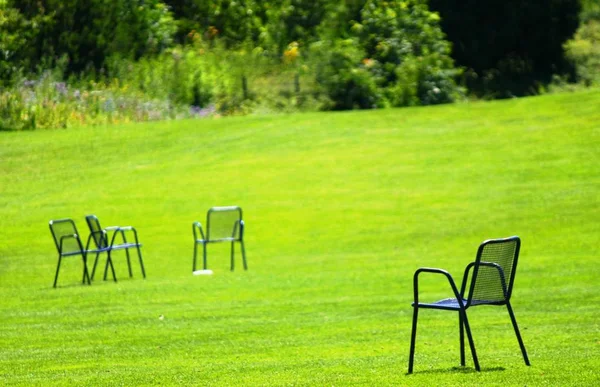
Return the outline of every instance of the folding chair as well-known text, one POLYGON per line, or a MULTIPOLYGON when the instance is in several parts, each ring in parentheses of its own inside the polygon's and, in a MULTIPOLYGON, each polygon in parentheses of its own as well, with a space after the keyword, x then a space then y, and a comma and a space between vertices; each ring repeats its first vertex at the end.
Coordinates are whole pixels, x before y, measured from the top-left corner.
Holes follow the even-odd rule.
MULTIPOLYGON (((145 270, 140 249, 142 245, 139 241, 137 232, 135 228, 131 226, 115 226, 102 228, 98 219, 95 215, 87 215, 86 221, 90 230, 90 237, 88 240, 88 245, 92 239, 95 244, 96 248, 93 252, 96 252, 91 278, 94 278, 97 265, 100 253, 107 252, 107 258, 103 279, 107 280, 108 267, 110 266, 114 281, 117 281, 111 255, 112 251, 117 250, 125 250, 127 261, 129 277, 133 277, 129 251, 130 248, 136 248, 143 278, 146 278, 145 270), (127 233, 132 233, 134 238, 134 242, 127 241, 127 233), (120 235, 121 242, 117 242, 117 235, 120 235)), ((85 250, 89 249, 87 245, 85 250)))
POLYGON ((414 291, 413 316, 408 373, 412 373, 413 369, 418 313, 419 309, 423 308, 444 310, 458 312, 459 316, 460 356, 461 366, 465 366, 464 331, 466 330, 470 348, 476 370, 480 372, 480 368, 466 312, 468 308, 481 305, 493 305, 497 306, 506 305, 526 366, 530 364, 510 302, 521 243, 519 237, 514 236, 510 238, 486 240, 479 247, 475 261, 466 266, 460 292, 459 292, 451 275, 445 270, 433 268, 419 268, 414 275, 414 291), (418 281, 419 276, 424 273, 442 274, 447 278, 455 297, 431 303, 424 303, 419 301, 418 281))
POLYGON ((86 252, 84 249, 74 222, 70 219, 60 219, 58 220, 51 220, 49 223, 49 227, 56 247, 58 252, 58 262, 53 287, 56 288, 61 262, 63 257, 76 256, 81 256, 83 263, 83 273, 82 284, 91 284, 87 268, 87 263, 86 252))
POLYGON ((226 207, 212 207, 207 211, 206 234, 204 232, 201 223, 196 220, 192 225, 194 241, 193 271, 196 271, 197 265, 197 247, 200 243, 203 247, 203 269, 207 270, 207 246, 209 243, 226 242, 231 242, 231 257, 230 270, 234 271, 234 243, 239 242, 241 247, 244 269, 247 270, 247 266, 244 243, 244 222, 242 219, 242 209, 237 206, 230 206, 226 207))

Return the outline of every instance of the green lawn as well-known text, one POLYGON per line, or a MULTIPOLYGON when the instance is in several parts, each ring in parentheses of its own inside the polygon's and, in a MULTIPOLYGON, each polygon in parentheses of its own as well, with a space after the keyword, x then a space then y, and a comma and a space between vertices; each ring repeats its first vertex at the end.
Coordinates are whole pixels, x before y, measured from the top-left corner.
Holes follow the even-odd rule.
MULTIPOLYGON (((0 385, 173 385, 596 385, 600 383, 600 290, 598 252, 600 237, 600 91, 594 91, 501 101, 376 111, 214 119, 98 128, 0 134, 0 385), (520 235, 523 245, 512 301, 532 365, 525 366, 505 308, 482 307, 469 310, 482 373, 475 373, 469 357, 466 369, 459 369, 457 316, 450 313, 424 310, 420 315, 414 375, 406 375, 411 321, 412 275, 419 266, 445 267, 458 281, 483 239, 520 235), (95 213, 104 225, 134 225, 140 234, 148 278, 143 280, 137 264, 129 280, 123 253, 114 256, 119 283, 97 280, 90 286, 80 286, 81 262, 75 258, 64 260, 57 290, 51 287, 57 260, 47 221, 71 216, 86 239, 85 215, 95 213), (192 221, 204 221, 207 208, 219 205, 239 205, 244 209, 249 270, 229 272, 228 245, 209 246, 209 264, 214 276, 192 276, 192 221)), ((432 279, 423 284, 424 299, 451 296, 446 281, 432 279)))

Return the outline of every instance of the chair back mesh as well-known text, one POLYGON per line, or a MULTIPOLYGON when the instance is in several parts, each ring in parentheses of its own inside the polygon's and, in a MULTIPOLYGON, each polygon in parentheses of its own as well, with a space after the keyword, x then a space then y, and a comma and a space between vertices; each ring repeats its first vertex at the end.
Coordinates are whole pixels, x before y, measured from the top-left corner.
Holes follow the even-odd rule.
POLYGON ((57 249, 59 253, 64 255, 70 253, 81 252, 81 247, 79 243, 79 235, 74 222, 70 219, 63 219, 59 220, 53 220, 49 222, 50 229, 57 249), (77 238, 63 238, 65 236, 70 236, 73 235, 77 235, 77 238), (62 250, 61 249, 61 239, 62 239, 62 250))
POLYGON ((86 215, 86 221, 88 225, 90 232, 95 243, 97 248, 101 249, 102 248, 108 248, 108 241, 106 235, 102 231, 98 218, 94 215, 86 215))
POLYGON ((229 238, 233 238, 238 241, 241 237, 240 232, 240 225, 239 223, 242 219, 242 211, 240 207, 211 207, 207 214, 207 238, 209 241, 229 238))
POLYGON ((520 247, 520 240, 517 236, 508 238, 484 241, 479 248, 477 258, 475 264, 470 290, 469 299, 472 304, 483 303, 501 303, 510 299, 520 247), (492 266, 482 265, 479 263, 493 263, 498 266, 492 266), (503 271, 498 270, 499 266, 503 271), (501 272, 504 276, 503 280, 501 272))

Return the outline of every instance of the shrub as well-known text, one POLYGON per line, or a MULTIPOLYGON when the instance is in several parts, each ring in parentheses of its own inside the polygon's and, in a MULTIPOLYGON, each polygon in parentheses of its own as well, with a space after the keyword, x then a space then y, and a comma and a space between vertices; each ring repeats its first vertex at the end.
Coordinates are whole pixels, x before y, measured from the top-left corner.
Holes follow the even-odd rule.
POLYGON ((319 58, 314 62, 316 81, 330 100, 330 104, 323 106, 334 110, 367 109, 383 106, 384 102, 380 91, 377 86, 375 78, 368 68, 368 63, 361 63, 365 55, 355 39, 349 39, 330 42, 318 42, 311 47, 313 57, 319 58))
POLYGON ((174 19, 165 4, 158 0, 91 0, 87 1, 77 0, 1 0, 0 5, 0 51, 3 42, 10 41, 12 36, 17 38, 16 44, 19 49, 18 54, 5 59, 13 66, 23 67, 26 73, 38 71, 40 67, 46 69, 52 68, 57 58, 68 57, 67 73, 76 74, 89 71, 92 67, 96 72, 104 67, 106 59, 116 54, 137 59, 145 55, 153 55, 172 45, 173 37, 176 27, 174 19), (24 39, 28 42, 25 46, 19 42, 24 39), (3 15, 10 15, 6 22, 3 15))
POLYGON ((418 104, 433 104, 451 102, 461 93, 454 80, 459 73, 454 67, 450 54, 450 44, 446 41, 439 25, 440 18, 437 14, 430 12, 425 2, 418 0, 400 1, 368 0, 361 11, 361 22, 353 25, 352 31, 358 36, 367 56, 375 64, 369 68, 377 75, 378 83, 393 106, 402 106, 418 104))
MULTIPOLYGON (((442 29, 453 44, 452 56, 458 65, 465 68, 471 76, 465 78, 465 82, 473 94, 482 97, 505 98, 509 97, 536 94, 542 85, 548 84, 555 73, 569 73, 571 69, 564 56, 562 44, 572 37, 578 26, 582 0, 428 0, 429 8, 440 13, 442 29)), ((598 0, 584 0, 592 3, 598 0)))
POLYGON ((14 86, 0 93, 0 130, 23 130, 57 128, 63 128, 75 126, 101 125, 131 122, 201 117, 215 113, 211 107, 204 109, 192 109, 186 105, 172 103, 167 99, 153 99, 116 81, 111 84, 102 82, 78 82, 74 81, 70 84, 61 81, 62 76, 46 71, 34 80, 21 79, 14 82, 14 86))
MULTIPOLYGON (((337 39, 334 43, 320 42, 313 45, 313 57, 318 64, 316 68, 317 81, 332 101, 330 107, 334 109, 371 108, 386 106, 406 106, 452 102, 461 95, 461 89, 455 84, 455 78, 461 73, 454 68, 450 53, 450 44, 444 40, 444 36, 439 26, 439 16, 429 11, 425 2, 419 0, 397 1, 370 0, 365 2, 358 15, 358 19, 348 22, 348 34, 350 38, 345 40, 337 39)), ((339 14, 352 14, 351 9, 343 9, 339 14)), ((333 32, 336 28, 330 27, 323 30, 333 32)))
POLYGON ((600 84, 600 20, 592 20, 581 25, 573 39, 568 41, 565 45, 565 49, 567 57, 572 60, 576 67, 576 71, 578 79, 588 86, 595 84, 600 84))

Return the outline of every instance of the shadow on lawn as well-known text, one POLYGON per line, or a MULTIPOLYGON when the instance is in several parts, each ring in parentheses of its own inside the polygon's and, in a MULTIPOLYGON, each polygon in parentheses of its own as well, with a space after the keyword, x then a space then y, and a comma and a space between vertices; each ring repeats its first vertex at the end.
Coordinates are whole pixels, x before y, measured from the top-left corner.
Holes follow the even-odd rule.
MULTIPOLYGON (((448 369, 432 369, 414 372, 413 374, 442 374, 459 373, 466 374, 479 373, 474 368, 468 367, 463 367, 455 366, 448 369)), ((497 372, 507 370, 503 367, 490 367, 486 368, 482 367, 480 372, 497 372)), ((405 373, 407 376, 412 374, 405 373)))

